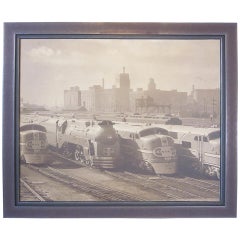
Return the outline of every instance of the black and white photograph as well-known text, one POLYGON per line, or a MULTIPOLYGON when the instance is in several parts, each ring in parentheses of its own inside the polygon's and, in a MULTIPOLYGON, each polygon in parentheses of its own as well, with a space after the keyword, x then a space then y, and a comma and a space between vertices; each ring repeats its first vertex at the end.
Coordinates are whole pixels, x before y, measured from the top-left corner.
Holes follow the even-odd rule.
POLYGON ((222 65, 222 38, 207 36, 170 37, 110 37, 83 37, 75 36, 63 38, 49 34, 48 38, 33 36, 21 38, 19 42, 19 149, 19 202, 65 202, 90 203, 94 202, 154 203, 219 204, 221 200, 223 172, 221 168, 225 162, 221 155, 221 126, 222 118, 221 111, 222 65))

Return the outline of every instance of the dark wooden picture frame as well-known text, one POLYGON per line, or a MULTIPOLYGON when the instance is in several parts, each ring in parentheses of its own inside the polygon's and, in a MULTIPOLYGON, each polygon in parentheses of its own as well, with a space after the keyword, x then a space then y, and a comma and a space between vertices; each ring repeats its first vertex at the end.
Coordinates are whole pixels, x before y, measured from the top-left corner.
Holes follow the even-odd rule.
POLYGON ((5 23, 4 30, 4 72, 3 95, 3 203, 4 217, 66 217, 70 218, 79 217, 116 217, 120 218, 139 217, 149 218, 170 217, 236 217, 237 199, 237 80, 237 25, 234 23, 5 23), (183 202, 171 202, 115 203, 107 202, 79 204, 75 202, 65 202, 61 203, 53 202, 44 205, 31 203, 19 204, 18 199, 18 189, 19 165, 16 159, 19 158, 18 142, 19 130, 19 82, 17 81, 19 72, 18 65, 19 47, 18 43, 20 38, 28 35, 43 36, 54 35, 57 39, 67 35, 80 35, 85 36, 93 35, 99 37, 104 36, 124 38, 128 36, 144 36, 147 38, 158 36, 173 38, 178 36, 194 38, 205 36, 215 36, 221 39, 222 48, 221 55, 221 156, 225 161, 221 160, 221 201, 216 204, 183 202))

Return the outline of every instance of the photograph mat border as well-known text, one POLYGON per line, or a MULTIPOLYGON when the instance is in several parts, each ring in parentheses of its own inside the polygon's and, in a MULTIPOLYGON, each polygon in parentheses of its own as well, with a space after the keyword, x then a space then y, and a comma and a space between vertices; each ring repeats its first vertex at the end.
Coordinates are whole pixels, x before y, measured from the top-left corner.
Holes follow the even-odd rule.
MULTIPOLYGON (((62 35, 37 35, 39 34, 33 35, 29 34, 26 36, 21 34, 16 36, 16 84, 18 91, 20 97, 20 82, 21 46, 21 39, 28 39, 35 40, 42 39, 67 40, 71 39, 98 40, 109 40, 107 39, 116 40, 114 39, 121 40, 172 40, 210 40, 214 39, 220 41, 220 54, 219 58, 221 62, 224 62, 224 36, 218 35, 201 35, 197 36, 187 35, 164 35, 166 36, 158 35, 152 36, 150 37, 146 35, 118 35, 114 34, 110 35, 101 34, 101 35, 92 34, 84 35, 79 34, 75 35, 74 34, 62 35)), ((19 201, 20 193, 19 185, 20 173, 18 170, 16 173, 16 204, 26 206, 32 205, 33 206, 51 206, 55 205, 60 206, 85 206, 87 205, 92 206, 96 205, 105 206, 123 206, 127 205, 131 206, 135 205, 140 206, 149 206, 147 205, 156 206, 181 206, 185 205, 190 206, 220 206, 224 205, 224 196, 225 198, 224 189, 224 168, 222 168, 221 175, 220 190, 220 194, 219 201, 156 201, 134 202, 123 202, 125 201, 118 202, 110 201, 112 202, 84 201, 65 201, 43 202, 27 202, 19 201)), ((224 81, 224 74, 223 76, 225 66, 220 64, 220 86, 224 81)), ((16 120, 20 119, 20 114, 19 109, 16 109, 16 120)), ((20 165, 19 161, 16 161, 16 169, 20 169, 20 165)), ((16 106, 19 106, 19 98, 16 98, 16 106)), ((16 133, 16 140, 19 139, 19 130, 16 133)), ((16 158, 17 159, 19 155, 19 147, 17 147, 17 151, 16 158)), ((221 148, 221 155, 224 156, 224 148, 221 148)), ((19 128, 20 123, 17 121, 17 128, 19 128)), ((16 146, 19 146, 19 141, 16 141, 16 146)), ((221 157, 221 167, 224 162, 221 157)), ((223 99, 224 95, 219 98, 223 99)), ((225 139, 221 137, 221 141, 225 139)))

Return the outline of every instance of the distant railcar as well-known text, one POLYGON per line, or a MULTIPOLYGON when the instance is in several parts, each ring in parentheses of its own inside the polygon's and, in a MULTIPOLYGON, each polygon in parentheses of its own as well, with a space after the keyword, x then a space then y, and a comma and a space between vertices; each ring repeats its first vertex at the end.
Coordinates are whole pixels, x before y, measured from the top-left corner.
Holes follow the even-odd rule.
POLYGON ((177 170, 177 164, 176 151, 174 146, 174 142, 172 137, 168 136, 168 131, 163 128, 157 127, 146 126, 139 124, 121 123, 117 123, 114 127, 120 136, 120 145, 123 156, 127 165, 150 172, 154 172, 157 174, 175 174, 177 170))
POLYGON ((220 179, 220 128, 199 128, 184 126, 165 126, 168 130, 170 135, 174 138, 177 148, 177 154, 179 158, 181 165, 182 170, 192 170, 199 173, 204 174, 208 176, 215 176, 220 179))
POLYGON ((46 134, 46 129, 42 125, 36 124, 23 124, 20 128, 20 157, 21 161, 26 163, 33 164, 45 164, 49 162, 49 158, 48 145, 46 134))
POLYGON ((82 163, 86 165, 93 166, 101 168, 115 168, 118 166, 119 152, 120 147, 118 137, 111 121, 103 121, 99 122, 91 121, 82 121, 78 120, 50 118, 41 123, 47 128, 47 138, 51 149, 60 153, 69 158, 73 159, 82 163))

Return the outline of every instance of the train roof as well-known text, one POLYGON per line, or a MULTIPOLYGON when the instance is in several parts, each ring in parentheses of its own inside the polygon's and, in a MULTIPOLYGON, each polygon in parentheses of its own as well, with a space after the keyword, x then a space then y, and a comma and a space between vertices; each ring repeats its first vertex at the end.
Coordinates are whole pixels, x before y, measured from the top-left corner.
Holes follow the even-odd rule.
POLYGON ((105 120, 97 121, 86 119, 77 119, 55 118, 49 118, 47 119, 46 119, 41 122, 48 130, 49 131, 55 131, 56 129, 56 123, 58 127, 62 127, 62 125, 66 123, 68 127, 74 128, 77 129, 82 129, 87 127, 100 126, 100 127, 105 126, 111 126, 115 124, 113 122, 109 120, 105 120))
POLYGON ((46 132, 46 128, 43 126, 39 124, 32 123, 30 124, 24 124, 20 126, 20 130, 21 132, 26 131, 35 130, 43 132, 46 132))
POLYGON ((152 129, 157 128, 165 130, 167 132, 168 132, 166 128, 163 128, 159 126, 152 125, 148 126, 141 124, 125 123, 116 123, 114 127, 117 130, 122 131, 126 131, 134 133, 138 133, 144 130, 148 129, 152 129))
POLYGON ((173 132, 186 133, 190 133, 200 135, 204 135, 206 136, 213 132, 220 132, 220 128, 199 128, 191 126, 175 125, 170 125, 154 124, 156 126, 163 127, 169 131, 173 132))

